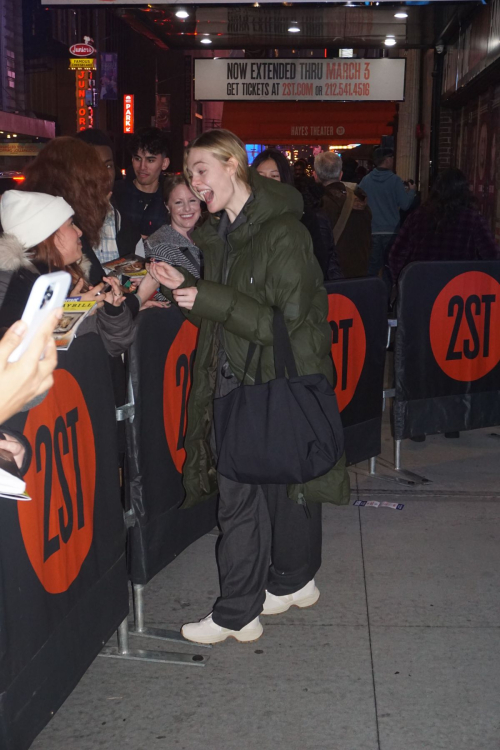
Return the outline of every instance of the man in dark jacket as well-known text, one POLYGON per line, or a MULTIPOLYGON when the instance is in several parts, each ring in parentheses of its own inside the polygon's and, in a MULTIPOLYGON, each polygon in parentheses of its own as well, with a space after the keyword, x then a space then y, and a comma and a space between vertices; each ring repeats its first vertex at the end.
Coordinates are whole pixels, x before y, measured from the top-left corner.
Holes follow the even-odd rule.
POLYGON ((365 194, 358 188, 354 191, 347 187, 341 182, 342 174, 342 161, 339 155, 333 152, 324 152, 316 156, 314 164, 316 179, 323 185, 324 191, 322 202, 323 212, 328 216, 332 229, 332 233, 341 229, 341 223, 344 226, 336 242, 336 250, 341 270, 346 278, 367 276, 371 244, 371 211, 367 204, 365 194))
POLYGON ((121 215, 127 217, 137 243, 141 237, 148 237, 168 221, 168 213, 163 200, 161 179, 162 173, 166 171, 170 163, 169 154, 169 146, 167 136, 157 128, 149 128, 138 131, 131 144, 132 164, 135 176, 133 180, 127 179, 116 183, 114 193, 115 204, 121 215))
POLYGON ((376 276, 387 264, 389 252, 400 226, 400 210, 408 210, 415 197, 415 185, 411 185, 407 191, 402 180, 393 172, 394 160, 394 153, 392 149, 380 147, 374 151, 374 159, 375 169, 362 179, 359 186, 366 194, 372 214, 372 249, 369 266, 369 276, 376 276))

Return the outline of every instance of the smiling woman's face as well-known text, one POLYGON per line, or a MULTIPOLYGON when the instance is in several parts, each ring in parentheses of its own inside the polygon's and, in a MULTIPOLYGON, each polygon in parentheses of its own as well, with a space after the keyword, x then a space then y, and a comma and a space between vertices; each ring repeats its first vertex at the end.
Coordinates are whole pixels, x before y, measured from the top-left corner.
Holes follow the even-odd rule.
POLYGON ((187 159, 187 168, 191 184, 196 193, 206 204, 209 211, 214 213, 225 209, 234 194, 234 186, 232 178, 235 172, 234 165, 226 164, 217 158, 207 149, 199 148, 192 148, 187 159))
POLYGON ((175 187, 170 194, 167 206, 170 212, 171 218, 171 223, 174 229, 191 231, 200 217, 201 213, 200 202, 187 186, 180 184, 175 187))

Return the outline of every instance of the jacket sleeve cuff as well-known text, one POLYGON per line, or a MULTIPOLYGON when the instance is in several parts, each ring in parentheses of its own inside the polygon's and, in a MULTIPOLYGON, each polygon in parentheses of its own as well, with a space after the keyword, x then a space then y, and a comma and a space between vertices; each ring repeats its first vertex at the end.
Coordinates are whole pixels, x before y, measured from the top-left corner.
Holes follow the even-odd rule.
POLYGON ((224 323, 229 315, 234 304, 233 297, 233 291, 231 287, 213 282, 199 279, 197 285, 198 292, 192 310, 194 315, 219 323, 224 323))
POLYGON ((184 275, 185 279, 177 288, 186 288, 193 287, 197 286, 198 279, 194 276, 186 269, 182 267, 176 266, 177 270, 178 270, 184 275))
POLYGON ((106 314, 112 317, 116 317, 122 313, 123 311, 123 305, 118 306, 114 306, 106 301, 104 303, 103 309, 106 314))
POLYGON ((127 294, 125 298, 125 304, 131 313, 134 320, 140 310, 141 304, 139 297, 135 294, 127 294))

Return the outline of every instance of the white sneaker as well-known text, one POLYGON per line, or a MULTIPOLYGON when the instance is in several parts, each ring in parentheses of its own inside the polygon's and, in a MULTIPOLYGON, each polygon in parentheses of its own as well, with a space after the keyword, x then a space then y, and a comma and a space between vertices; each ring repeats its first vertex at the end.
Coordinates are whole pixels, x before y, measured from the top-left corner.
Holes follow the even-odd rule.
POLYGON ((305 585, 302 589, 289 595, 277 596, 267 591, 263 609, 261 615, 273 615, 285 612, 292 606, 296 606, 300 608, 305 608, 314 605, 319 599, 320 593, 313 579, 305 585))
POLYGON ((263 634, 263 628, 258 617, 253 620, 240 630, 232 630, 218 625, 212 620, 212 613, 198 622, 185 624, 181 629, 182 636, 186 639, 197 643, 210 644, 221 642, 225 640, 230 636, 241 642, 251 642, 257 640, 263 634))

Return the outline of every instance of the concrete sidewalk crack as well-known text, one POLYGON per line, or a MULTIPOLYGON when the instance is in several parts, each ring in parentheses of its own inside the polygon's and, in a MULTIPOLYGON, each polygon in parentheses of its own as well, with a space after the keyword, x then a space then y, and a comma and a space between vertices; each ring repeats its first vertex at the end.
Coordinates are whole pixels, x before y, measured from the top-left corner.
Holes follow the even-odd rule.
POLYGON ((374 669, 373 648, 372 639, 370 618, 368 598, 365 561, 363 539, 363 533, 361 517, 361 508, 358 508, 358 514, 360 537, 361 552, 363 572, 363 578, 365 594, 366 609, 368 632, 372 678, 374 702, 377 743, 378 750, 381 750, 380 735, 378 711, 376 685, 374 669))

